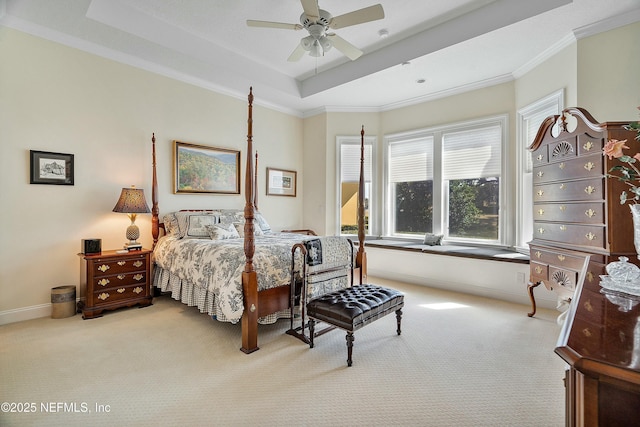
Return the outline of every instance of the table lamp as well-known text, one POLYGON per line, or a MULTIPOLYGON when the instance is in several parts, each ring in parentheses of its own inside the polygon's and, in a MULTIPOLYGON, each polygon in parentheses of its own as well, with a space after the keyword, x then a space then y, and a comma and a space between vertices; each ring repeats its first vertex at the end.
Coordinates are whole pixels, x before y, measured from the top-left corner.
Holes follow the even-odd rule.
POLYGON ((135 220, 138 213, 149 213, 150 211, 145 198, 143 189, 136 189, 134 185, 129 188, 123 188, 119 199, 113 209, 113 212, 125 213, 129 216, 131 223, 126 231, 126 238, 130 241, 123 247, 128 250, 139 250, 143 247, 137 240, 140 234, 138 226, 135 224, 135 220))

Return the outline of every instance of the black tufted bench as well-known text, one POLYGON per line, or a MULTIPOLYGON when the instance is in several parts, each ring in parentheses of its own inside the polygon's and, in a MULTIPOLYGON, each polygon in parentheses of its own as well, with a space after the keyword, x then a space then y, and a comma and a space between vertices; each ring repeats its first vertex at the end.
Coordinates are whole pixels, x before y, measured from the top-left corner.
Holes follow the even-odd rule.
POLYGON ((348 354, 347 362, 348 366, 352 366, 352 351, 354 338, 353 333, 364 326, 388 314, 395 312, 397 321, 397 334, 401 335, 401 324, 402 308, 404 304, 404 295, 398 291, 371 284, 361 284, 326 294, 307 302, 307 315, 309 316, 310 348, 314 348, 314 330, 316 321, 321 321, 333 326, 347 331, 346 337, 348 354))

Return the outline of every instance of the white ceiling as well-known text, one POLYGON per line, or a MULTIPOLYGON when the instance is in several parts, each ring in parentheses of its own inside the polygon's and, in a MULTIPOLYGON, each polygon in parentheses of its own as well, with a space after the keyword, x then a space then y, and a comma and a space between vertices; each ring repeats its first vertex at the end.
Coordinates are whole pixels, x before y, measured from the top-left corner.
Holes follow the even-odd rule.
POLYGON ((351 61, 334 48, 321 58, 305 56, 297 63, 288 62, 287 58, 307 31, 247 27, 246 19, 298 23, 303 8, 297 0, 0 0, 0 24, 226 94, 246 99, 249 86, 253 86, 257 103, 302 116, 322 111, 379 111, 510 80, 525 72, 543 59, 578 38, 640 20, 640 0, 319 0, 319 7, 336 16, 379 3, 385 10, 385 19, 336 30, 337 34, 365 52, 357 61, 351 61), (383 39, 378 36, 381 29, 388 30, 389 36, 383 39))

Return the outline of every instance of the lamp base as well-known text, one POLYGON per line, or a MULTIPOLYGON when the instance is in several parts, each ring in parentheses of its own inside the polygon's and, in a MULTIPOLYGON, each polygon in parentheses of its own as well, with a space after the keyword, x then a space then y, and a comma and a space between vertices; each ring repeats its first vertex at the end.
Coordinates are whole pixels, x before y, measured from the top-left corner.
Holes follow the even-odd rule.
POLYGON ((129 243, 125 243, 124 248, 125 249, 129 251, 143 250, 142 249, 142 244, 137 242, 127 242, 129 243))

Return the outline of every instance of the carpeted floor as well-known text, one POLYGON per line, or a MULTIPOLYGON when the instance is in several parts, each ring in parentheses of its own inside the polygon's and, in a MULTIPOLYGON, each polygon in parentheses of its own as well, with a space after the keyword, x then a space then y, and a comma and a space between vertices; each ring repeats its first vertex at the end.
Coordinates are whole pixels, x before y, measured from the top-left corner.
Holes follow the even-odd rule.
POLYGON ((373 278, 369 281, 406 292, 402 336, 395 335, 395 316, 390 315, 356 332, 352 367, 347 368, 344 332, 337 330, 318 338, 314 350, 285 333, 289 321, 260 326, 259 351, 247 356, 240 351, 240 326, 218 322, 167 297, 155 298, 153 307, 122 309, 93 320, 82 320, 80 314, 66 319, 45 318, 0 326, 0 399, 3 403, 0 426, 71 426, 98 425, 157 426, 161 425, 226 426, 246 425, 287 426, 555 426, 564 425, 564 362, 553 352, 560 329, 555 320, 558 312, 540 309, 534 319, 526 316, 530 307, 373 278))

